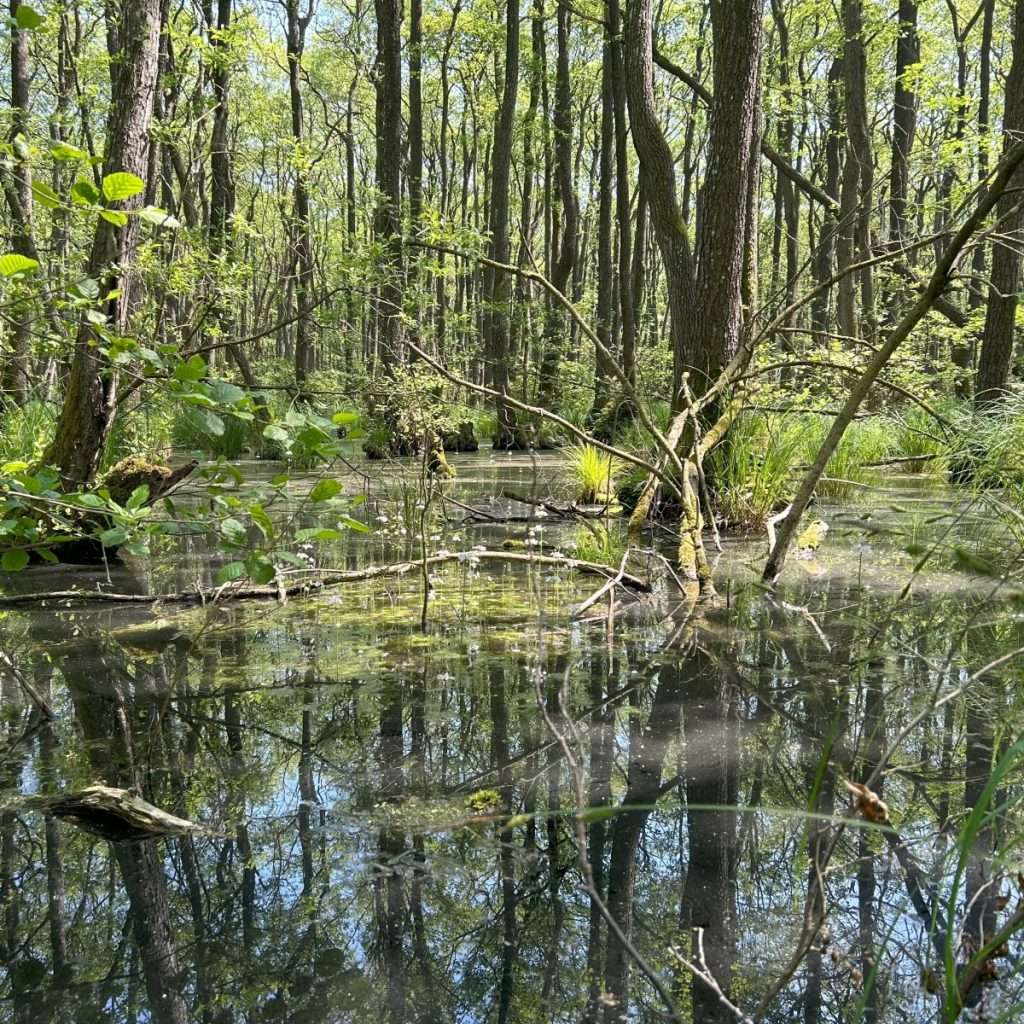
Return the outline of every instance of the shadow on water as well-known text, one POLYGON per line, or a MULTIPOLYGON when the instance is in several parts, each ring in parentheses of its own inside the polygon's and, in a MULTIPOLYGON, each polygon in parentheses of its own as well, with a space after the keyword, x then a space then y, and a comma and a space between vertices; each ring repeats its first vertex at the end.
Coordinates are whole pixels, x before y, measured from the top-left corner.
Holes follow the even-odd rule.
MULTIPOLYGON (((878 511, 871 527, 834 528, 834 549, 812 565, 796 565, 783 592, 767 596, 755 581, 761 542, 730 542, 718 568, 726 603, 693 614, 666 590, 644 609, 571 618, 595 584, 553 572, 455 566, 435 579, 428 633, 419 631, 419 580, 380 582, 277 607, 251 605, 182 611, 62 606, 2 613, 3 646, 57 713, 47 722, 9 678, 2 683, 4 811, 0 815, 0 1020, 205 1022, 480 1021, 735 1021, 739 1011, 771 1021, 934 1021, 947 951, 963 966, 1016 908, 1019 772, 1006 773, 969 846, 958 841, 972 808, 983 805, 994 765, 1020 733, 1019 673, 1011 659, 973 679, 971 673, 1022 645, 1020 621, 982 582, 944 568, 901 593, 915 558, 877 529, 913 513, 878 511), (136 789, 155 805, 209 827, 204 835, 114 845, 17 805, 16 794, 67 791, 95 782, 136 789), (869 782, 890 808, 888 828, 850 817, 846 782, 869 782), (703 964, 716 986, 694 976, 682 960, 703 964), (636 958, 661 982, 672 1008, 657 993, 636 958), (919 716, 893 756, 889 745, 919 716), (582 861, 576 811, 586 824, 582 861), (958 685, 964 693, 929 710, 958 685)), ((368 506, 375 533, 337 553, 346 566, 392 557, 412 544, 392 501, 378 495, 368 506)), ((969 1012, 996 1019, 1021 997, 1015 937, 968 994, 969 1012)), ((481 457, 466 461, 462 501, 533 480, 537 467, 481 457)), ((141 587, 195 575, 203 554, 182 566, 151 565, 118 571, 141 587)), ((438 525, 435 543, 470 547, 498 528, 438 525)), ((542 544, 567 547, 573 528, 543 521, 542 544)), ((923 502, 922 517, 941 515, 942 494, 923 502)))

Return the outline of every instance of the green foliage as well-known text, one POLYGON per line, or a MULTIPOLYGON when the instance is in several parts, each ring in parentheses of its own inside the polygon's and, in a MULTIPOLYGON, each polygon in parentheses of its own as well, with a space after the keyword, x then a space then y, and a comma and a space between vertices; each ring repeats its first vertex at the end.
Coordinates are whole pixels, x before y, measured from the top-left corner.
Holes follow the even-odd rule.
POLYGON ((57 409, 52 405, 42 400, 34 400, 21 405, 8 401, 0 402, 0 414, 3 420, 3 429, 0 433, 0 461, 6 463, 20 461, 33 464, 41 455, 52 434, 57 418, 57 409))
MULTIPOLYGON (((868 465, 886 459, 892 449, 892 428, 884 417, 868 417, 852 422, 826 466, 825 474, 818 487, 819 495, 835 500, 846 500, 855 495, 872 480, 875 474, 868 465)), ((802 435, 804 445, 801 454, 801 463, 810 463, 815 456, 831 425, 830 418, 814 417, 814 421, 809 427, 805 425, 802 435)))
POLYGON ((915 405, 899 415, 896 422, 893 455, 918 460, 905 463, 900 466, 902 471, 918 474, 940 474, 945 470, 949 444, 946 438, 940 435, 941 427, 926 411, 915 405))
POLYGON ((950 475, 958 482, 979 489, 1024 489, 1024 393, 1015 390, 1010 392, 998 402, 978 413, 966 407, 954 416, 955 433, 950 443, 947 457, 950 475))
POLYGON ((591 444, 577 444, 565 450, 567 475, 574 489, 574 499, 584 504, 605 504, 611 502, 615 495, 615 479, 623 467, 622 460, 591 444))
POLYGON ((727 526, 743 528, 760 528, 773 511, 785 505, 789 498, 794 471, 803 458, 807 423, 798 417, 749 413, 739 417, 724 442, 711 453, 706 469, 714 491, 718 514, 727 526))
POLYGON ((604 565, 618 566, 629 548, 627 530, 623 524, 613 521, 601 521, 592 523, 586 523, 577 529, 569 546, 574 556, 582 561, 588 561, 604 565))

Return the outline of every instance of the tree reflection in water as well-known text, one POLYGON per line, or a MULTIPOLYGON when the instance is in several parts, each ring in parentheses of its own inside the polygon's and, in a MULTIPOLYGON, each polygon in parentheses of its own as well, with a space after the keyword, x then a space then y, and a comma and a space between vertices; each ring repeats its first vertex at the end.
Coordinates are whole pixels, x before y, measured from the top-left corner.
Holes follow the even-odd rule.
MULTIPOLYGON (((893 808, 897 834, 838 824, 846 806, 844 780, 870 780, 892 737, 954 680, 1020 639, 977 632, 947 667, 947 639, 973 612, 963 595, 904 603, 828 580, 814 586, 815 623, 752 590, 689 620, 624 622, 609 645, 601 623, 562 629, 532 620, 498 629, 483 616, 424 639, 403 625, 339 619, 314 602, 253 614, 242 608, 176 636, 123 643, 92 613, 31 613, 11 624, 19 664, 59 712, 49 723, 10 684, 4 688, 4 792, 59 791, 94 781, 135 788, 149 801, 212 827, 208 835, 112 845, 9 804, 0 818, 0 955, 6 967, 0 1021, 251 1021, 658 1021, 669 1012, 633 960, 635 949, 664 983, 681 1021, 736 1020, 728 1001, 752 1015, 769 992, 764 1020, 934 1020, 944 921, 955 835, 982 792, 1017 719, 1009 668, 994 669, 966 696, 923 719, 875 787, 893 808), (588 897, 580 875, 574 807, 577 780, 585 796, 585 851, 601 903, 588 897), (564 723, 579 781, 545 720, 564 723), (683 967, 701 952, 714 986, 683 967), (608 928, 603 910, 618 923, 628 947, 608 928), (74 620, 77 638, 51 643, 74 620), (807 949, 780 983, 801 940, 807 949)), ((989 940, 1009 910, 1001 852, 1014 842, 1019 781, 1011 772, 997 795, 1002 814, 980 828, 956 903, 956 955, 961 964, 989 940)), ((1019 982, 973 987, 968 1002, 1009 1006, 1019 982)))

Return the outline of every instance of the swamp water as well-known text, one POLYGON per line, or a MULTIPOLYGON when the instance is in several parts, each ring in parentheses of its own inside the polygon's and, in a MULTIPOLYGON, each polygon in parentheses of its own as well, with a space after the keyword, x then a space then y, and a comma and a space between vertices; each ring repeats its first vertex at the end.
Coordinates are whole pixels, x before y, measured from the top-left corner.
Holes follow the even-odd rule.
MULTIPOLYGON (((573 617, 601 580, 527 566, 459 563, 435 574, 424 634, 420 575, 342 587, 280 606, 259 602, 194 609, 62 603, 0 612, 0 646, 56 711, 44 721, 12 678, 3 680, 3 813, 0 817, 0 1021, 485 1022, 736 1020, 732 1010, 678 958, 704 959, 741 1011, 772 1021, 930 1021, 942 1018, 943 959, 962 966, 1017 907, 1021 784, 1013 769, 987 794, 994 765, 1021 734, 1021 671, 1012 659, 972 675, 1023 644, 1017 606, 993 578, 965 571, 980 554, 1015 566, 1020 546, 937 485, 903 478, 825 515, 833 527, 817 562, 792 561, 776 596, 758 585, 764 540, 727 540, 716 570, 723 601, 696 613, 664 579, 652 599, 604 601, 573 617), (208 835, 116 844, 10 803, 17 795, 76 790, 95 782, 134 787, 161 808, 209 827, 208 835), (852 816, 845 780, 864 780, 905 730, 874 788, 890 806, 891 831, 852 816), (673 1000, 671 1012, 586 891, 577 840, 581 805, 593 889, 673 1000), (799 956, 802 925, 826 918, 799 956), (914 576, 921 550, 935 544, 933 563, 914 576)), ((499 546, 508 536, 567 552, 581 527, 554 521, 459 526, 466 510, 448 504, 449 524, 422 517, 412 470, 404 484, 346 480, 346 493, 370 493, 358 514, 374 528, 318 554, 325 563, 350 568, 418 555, 421 529, 431 550, 499 546)), ((464 504, 528 517, 531 508, 491 499, 504 487, 545 497, 562 491, 558 460, 482 455, 452 459, 461 474, 448 492, 464 504)), ((180 589, 213 577, 210 554, 183 542, 173 551, 111 571, 114 590, 180 589)), ((968 1017, 1012 1020, 1023 997, 1017 938, 988 962, 996 978, 971 988, 968 1017)), ((23 591, 98 584, 97 574, 34 569, 7 583, 23 591)))

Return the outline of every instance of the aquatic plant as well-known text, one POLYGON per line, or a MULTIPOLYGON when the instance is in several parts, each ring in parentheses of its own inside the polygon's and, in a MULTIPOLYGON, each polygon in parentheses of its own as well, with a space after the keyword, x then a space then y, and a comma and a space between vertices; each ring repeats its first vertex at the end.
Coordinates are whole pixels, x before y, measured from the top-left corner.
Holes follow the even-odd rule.
POLYGON ((945 469, 949 443, 939 432, 940 428, 933 417, 916 405, 901 414, 896 420, 892 456, 912 460, 900 464, 900 469, 905 472, 922 474, 941 473, 945 469))
POLYGON ((32 461, 41 454, 56 421, 56 409, 45 401, 29 401, 20 406, 13 402, 4 400, 0 408, 0 414, 3 418, 4 428, 0 435, 0 458, 3 462, 18 461, 32 461))
POLYGON ((611 565, 618 566, 629 548, 629 543, 626 529, 622 524, 615 522, 586 523, 577 529, 569 546, 575 558, 603 565, 611 565))
POLYGON ((714 451, 705 468, 712 485, 717 513, 724 525, 735 528, 760 527, 773 511, 786 503, 794 469, 802 459, 801 437, 804 425, 798 417, 749 413, 740 417, 730 431, 727 440, 714 451))
MULTIPOLYGON (((884 459, 891 453, 893 445, 891 424, 883 417, 873 416, 852 422, 828 463, 818 487, 819 495, 836 500, 848 499, 870 481, 873 475, 871 465, 884 459)), ((831 420, 826 417, 815 417, 815 422, 806 427, 802 435, 803 446, 801 462, 806 465, 812 462, 831 425, 831 420)))
POLYGON ((1010 392, 998 402, 981 412, 965 409, 953 418, 954 432, 947 457, 950 476, 957 483, 970 485, 978 489, 1016 488, 1024 485, 1024 393, 1010 392))
POLYGON ((621 472, 623 465, 622 460, 590 444, 579 444, 566 448, 567 472, 574 491, 574 499, 584 504, 595 504, 611 502, 615 492, 614 484, 616 475, 621 472))

